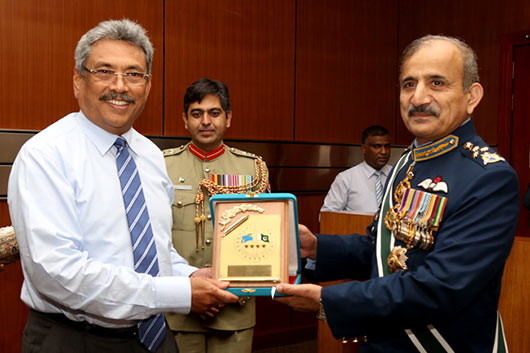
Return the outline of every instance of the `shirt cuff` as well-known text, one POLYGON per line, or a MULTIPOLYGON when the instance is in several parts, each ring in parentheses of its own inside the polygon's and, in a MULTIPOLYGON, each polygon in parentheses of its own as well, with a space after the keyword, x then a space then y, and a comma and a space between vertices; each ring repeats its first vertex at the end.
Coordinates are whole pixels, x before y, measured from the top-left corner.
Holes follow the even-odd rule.
POLYGON ((185 264, 181 263, 174 266, 173 271, 173 275, 175 276, 179 276, 188 277, 194 272, 198 270, 199 268, 185 264))
POLYGON ((314 259, 308 258, 305 260, 307 260, 306 264, 305 269, 311 270, 315 270, 316 268, 316 260, 314 259))
POLYGON ((180 314, 189 314, 191 307, 191 285, 189 277, 184 277, 169 276, 165 277, 154 277, 155 295, 156 307, 163 311, 172 312, 180 314))

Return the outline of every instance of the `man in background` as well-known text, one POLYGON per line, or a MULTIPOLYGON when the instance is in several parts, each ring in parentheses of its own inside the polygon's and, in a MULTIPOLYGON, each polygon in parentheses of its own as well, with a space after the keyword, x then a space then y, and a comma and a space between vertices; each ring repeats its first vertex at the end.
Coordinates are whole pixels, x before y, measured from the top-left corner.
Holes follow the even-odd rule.
POLYGON ((22 352, 136 352, 174 352, 178 351, 164 318, 164 312, 186 314, 192 311, 212 316, 220 305, 237 301, 237 297, 223 290, 229 284, 198 277, 188 277, 196 270, 177 254, 171 243, 171 205, 173 190, 165 169, 162 153, 152 142, 131 128, 143 109, 151 86, 151 68, 153 48, 143 28, 130 20, 102 22, 82 36, 76 47, 73 86, 80 110, 57 121, 29 140, 21 149, 13 165, 9 180, 8 193, 9 210, 19 244, 24 280, 21 292, 21 300, 31 308, 23 335, 22 352))
MULTIPOLYGON (((213 228, 209 199, 213 194, 266 192, 269 186, 267 166, 260 157, 223 144, 224 134, 233 122, 228 89, 224 82, 201 78, 187 88, 184 98, 184 110, 182 117, 184 125, 191 135, 191 140, 188 144, 172 149, 165 150, 164 154, 168 172, 173 184, 175 199, 172 206, 173 212, 173 241, 179 253, 193 265, 202 269, 197 272, 207 276, 211 276, 213 245, 213 228)), ((251 353, 253 330, 255 323, 255 298, 241 297, 238 303, 225 306, 213 317, 202 317, 198 315, 169 315, 168 320, 180 350, 189 353, 201 352, 205 353, 226 352, 251 353)))
POLYGON ((365 129, 362 134, 362 141, 361 150, 364 158, 363 162, 338 174, 332 184, 324 201, 321 211, 347 211, 368 212, 373 213, 378 210, 382 197, 383 188, 390 171, 391 167, 388 163, 391 154, 390 145, 390 136, 388 130, 381 126, 374 125, 365 129))

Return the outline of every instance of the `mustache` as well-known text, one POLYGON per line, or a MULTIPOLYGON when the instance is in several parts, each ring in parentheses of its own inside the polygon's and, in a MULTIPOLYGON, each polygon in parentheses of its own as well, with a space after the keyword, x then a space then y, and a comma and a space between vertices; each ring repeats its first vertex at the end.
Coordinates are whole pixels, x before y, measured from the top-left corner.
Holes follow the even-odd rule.
POLYGON ((408 117, 411 117, 413 114, 418 113, 427 113, 436 117, 439 117, 440 113, 439 109, 433 106, 425 104, 418 106, 417 107, 412 104, 411 104, 408 109, 408 117))
POLYGON ((130 97, 125 93, 118 93, 115 91, 111 91, 110 93, 100 96, 99 100, 105 101, 106 100, 113 100, 119 97, 119 99, 124 101, 128 103, 135 104, 136 102, 134 98, 130 97))

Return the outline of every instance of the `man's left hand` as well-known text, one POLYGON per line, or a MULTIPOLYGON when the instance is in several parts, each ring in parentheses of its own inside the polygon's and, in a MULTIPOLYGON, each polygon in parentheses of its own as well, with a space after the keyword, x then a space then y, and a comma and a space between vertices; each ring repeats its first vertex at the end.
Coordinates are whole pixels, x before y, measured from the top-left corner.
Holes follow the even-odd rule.
POLYGON ((190 276, 191 277, 201 277, 212 278, 212 268, 210 267, 203 267, 205 268, 201 268, 193 272, 190 276))

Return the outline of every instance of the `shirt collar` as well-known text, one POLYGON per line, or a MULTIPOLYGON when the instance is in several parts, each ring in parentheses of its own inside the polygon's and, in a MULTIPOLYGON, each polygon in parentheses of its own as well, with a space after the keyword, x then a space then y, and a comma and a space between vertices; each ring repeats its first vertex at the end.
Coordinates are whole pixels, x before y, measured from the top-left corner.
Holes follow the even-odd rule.
MULTIPOLYGON (((379 172, 365 161, 363 161, 363 163, 364 167, 367 172, 369 178, 370 177, 375 176, 375 173, 379 172)), ((385 165, 379 170, 383 176, 387 176, 387 174, 385 170, 385 165)))
POLYGON ((214 150, 210 152, 205 152, 200 149, 192 143, 189 143, 188 148, 191 153, 202 161, 211 161, 217 158, 222 155, 225 151, 225 145, 223 144, 214 150))
MULTIPOLYGON (((101 154, 102 155, 106 154, 113 146, 118 136, 114 134, 110 133, 96 125, 87 118, 82 111, 79 111, 78 116, 78 121, 82 129, 86 135, 92 142, 101 154)), ((136 153, 135 148, 136 145, 133 133, 133 129, 131 128, 126 132, 121 135, 127 142, 129 149, 136 153)))

